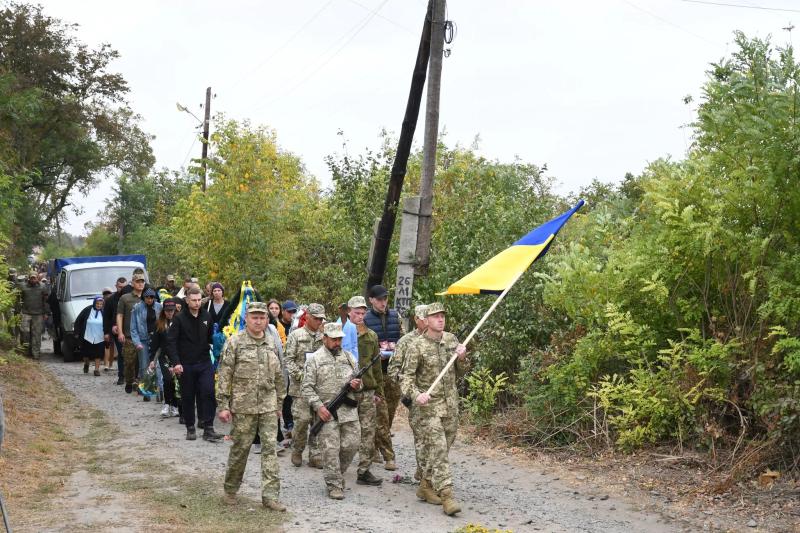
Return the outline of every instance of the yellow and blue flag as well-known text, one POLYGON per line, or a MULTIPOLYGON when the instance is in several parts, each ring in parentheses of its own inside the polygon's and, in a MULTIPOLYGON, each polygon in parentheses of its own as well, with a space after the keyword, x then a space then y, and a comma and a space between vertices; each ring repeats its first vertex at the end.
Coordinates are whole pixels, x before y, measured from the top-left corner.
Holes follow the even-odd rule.
POLYGON ((467 294, 496 294, 500 293, 510 286, 534 261, 546 254, 550 245, 560 229, 574 213, 584 205, 584 201, 580 200, 574 207, 565 213, 534 229, 517 241, 510 247, 501 252, 458 281, 449 286, 446 291, 439 293, 444 295, 467 294))

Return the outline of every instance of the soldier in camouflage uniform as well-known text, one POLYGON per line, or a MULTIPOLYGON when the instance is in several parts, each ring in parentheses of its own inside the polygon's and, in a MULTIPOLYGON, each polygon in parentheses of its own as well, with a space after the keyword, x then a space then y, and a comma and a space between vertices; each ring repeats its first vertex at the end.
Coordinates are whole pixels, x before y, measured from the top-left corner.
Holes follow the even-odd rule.
MULTIPOLYGON (((322 346, 322 339, 321 326, 325 318, 324 307, 316 302, 308 305, 306 324, 301 328, 297 328, 289 334, 284 351, 284 359, 287 371, 290 377, 289 394, 292 398, 292 414, 294 421, 293 437, 291 461, 293 465, 298 467, 302 465, 302 455, 307 443, 309 426, 313 416, 308 403, 304 398, 301 392, 301 386, 303 379, 303 370, 307 360, 307 356, 313 353, 322 346)), ((319 449, 316 438, 312 438, 309 443, 309 466, 318 468, 322 467, 319 449)))
POLYGON ((458 375, 463 375, 467 368, 466 349, 453 334, 444 331, 445 317, 443 305, 437 302, 428 305, 426 312, 427 330, 414 341, 408 349, 401 373, 401 388, 404 395, 412 399, 412 415, 416 428, 416 433, 424 436, 420 459, 423 478, 420 482, 420 492, 426 501, 431 501, 429 493, 432 489, 440 499, 445 513, 451 516, 461 511, 460 506, 454 498, 448 454, 450 447, 454 441, 458 425, 458 394, 456 386, 458 375), (430 394, 426 392, 453 354, 458 354, 457 359, 430 394))
MULTIPOLYGON (((375 450, 375 437, 377 417, 376 404, 383 401, 383 376, 380 364, 374 364, 362 377, 363 385, 359 400, 358 411, 361 433, 361 441, 359 447, 359 460, 357 474, 357 484, 365 485, 378 486, 382 484, 382 479, 375 477, 369 470, 375 450)), ((380 354, 380 348, 377 334, 364 324, 364 316, 367 310, 366 302, 363 296, 354 296, 348 302, 349 311, 348 316, 350 322, 356 327, 357 335, 359 367, 364 368, 370 364, 371 360, 380 354)))
MULTIPOLYGON (((357 407, 343 404, 339 408, 335 420, 324 403, 331 401, 348 381, 352 390, 356 392, 362 389, 362 380, 353 378, 358 366, 350 353, 341 349, 341 340, 344 335, 340 324, 329 323, 324 326, 323 346, 315 352, 306 362, 302 385, 303 396, 324 423, 319 436, 319 443, 321 448, 325 482, 330 498, 340 500, 344 498, 344 482, 343 475, 349 466, 357 450, 360 440, 360 428, 357 407)), ((356 400, 354 396, 349 399, 355 404, 356 400)))
POLYGON ((287 509, 278 500, 280 486, 279 471, 274 439, 281 414, 281 406, 286 393, 282 368, 272 336, 265 334, 268 322, 266 302, 249 302, 247 309, 245 330, 236 333, 228 339, 222 352, 217 385, 217 400, 220 410, 218 417, 225 423, 232 421, 232 442, 224 484, 225 503, 236 504, 236 495, 241 483, 251 445, 256 434, 263 435, 261 461, 262 487, 262 503, 265 508, 283 512, 287 509))
MULTIPOLYGON (((395 353, 390 360, 387 374, 389 379, 400 389, 400 374, 404 365, 405 357, 408 350, 413 341, 419 337, 427 329, 426 313, 427 305, 417 305, 414 309, 414 313, 413 317, 416 328, 409 333, 403 336, 397 343, 395 353)), ((419 480, 423 479, 419 461, 420 451, 422 444, 422 436, 416 434, 416 429, 418 425, 413 419, 411 407, 411 402, 409 398, 403 396, 402 403, 409 408, 409 423, 414 435, 415 455, 417 459, 417 469, 414 477, 419 480)), ((431 502, 436 504, 440 503, 439 497, 431 492, 431 502)), ((417 492, 421 499, 426 499, 417 492)))
POLYGON ((41 351, 41 342, 44 325, 43 320, 48 316, 47 305, 48 290, 39 280, 37 272, 31 272, 26 283, 18 287, 21 294, 21 315, 20 328, 23 344, 28 344, 28 350, 33 359, 39 359, 41 351))

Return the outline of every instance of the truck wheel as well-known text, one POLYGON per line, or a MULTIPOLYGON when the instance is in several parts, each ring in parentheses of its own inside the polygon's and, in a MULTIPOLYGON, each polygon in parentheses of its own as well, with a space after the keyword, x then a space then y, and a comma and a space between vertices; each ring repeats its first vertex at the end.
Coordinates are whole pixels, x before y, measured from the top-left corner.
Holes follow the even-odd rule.
POLYGON ((75 344, 72 336, 68 334, 65 334, 60 343, 62 353, 64 362, 72 362, 76 360, 75 349, 75 344))

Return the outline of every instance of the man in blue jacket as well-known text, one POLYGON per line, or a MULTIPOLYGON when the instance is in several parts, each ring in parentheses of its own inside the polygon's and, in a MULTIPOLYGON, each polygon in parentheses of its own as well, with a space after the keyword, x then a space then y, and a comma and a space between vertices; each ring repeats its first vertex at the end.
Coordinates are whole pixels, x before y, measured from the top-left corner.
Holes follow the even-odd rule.
MULTIPOLYGON (((130 329, 131 333, 131 339, 134 344, 138 354, 138 375, 140 380, 143 380, 149 364, 149 357, 150 341, 155 330, 155 324, 162 307, 162 304, 156 300, 156 293, 151 287, 144 291, 142 301, 134 305, 132 312, 130 329)), ((143 401, 148 402, 151 398, 147 395, 143 395, 143 401)))

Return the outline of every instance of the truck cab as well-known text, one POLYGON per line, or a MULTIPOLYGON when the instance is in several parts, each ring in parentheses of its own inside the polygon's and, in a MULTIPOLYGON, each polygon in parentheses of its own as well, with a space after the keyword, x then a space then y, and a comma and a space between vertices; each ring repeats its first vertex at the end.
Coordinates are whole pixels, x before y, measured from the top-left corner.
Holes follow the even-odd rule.
POLYGON ((76 356, 75 352, 77 347, 73 333, 75 320, 80 312, 91 303, 95 297, 101 294, 104 287, 113 287, 119 276, 130 280, 134 269, 141 268, 145 270, 145 278, 148 279, 145 257, 141 255, 134 256, 112 256, 67 258, 57 259, 51 264, 52 268, 51 276, 61 316, 57 325, 57 339, 53 342, 58 342, 65 362, 74 360, 76 356))

